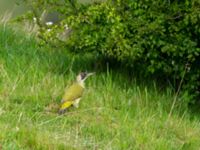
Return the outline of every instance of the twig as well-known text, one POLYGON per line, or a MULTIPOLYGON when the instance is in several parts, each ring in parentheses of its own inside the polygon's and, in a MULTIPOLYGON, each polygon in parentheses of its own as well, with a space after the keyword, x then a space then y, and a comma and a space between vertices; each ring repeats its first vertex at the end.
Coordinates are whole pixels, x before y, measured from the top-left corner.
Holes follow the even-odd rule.
POLYGON ((185 67, 184 73, 182 77, 179 85, 176 93, 175 94, 174 100, 173 101, 172 106, 169 113, 168 118, 170 118, 172 114, 173 110, 175 106, 175 104, 177 100, 177 98, 178 96, 183 83, 184 78, 187 71, 188 66, 188 62, 185 67))

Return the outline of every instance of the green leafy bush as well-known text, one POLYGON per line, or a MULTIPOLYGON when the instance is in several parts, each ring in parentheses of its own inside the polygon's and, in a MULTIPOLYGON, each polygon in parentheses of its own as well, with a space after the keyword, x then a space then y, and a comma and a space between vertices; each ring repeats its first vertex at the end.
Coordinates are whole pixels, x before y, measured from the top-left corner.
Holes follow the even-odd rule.
POLYGON ((37 19, 40 26, 39 36, 45 41, 52 43, 57 46, 62 45, 69 47, 70 50, 74 52, 94 52, 109 58, 115 59, 129 66, 132 66, 138 63, 147 75, 152 73, 159 74, 163 73, 167 76, 174 79, 180 83, 180 80, 183 80, 182 90, 189 95, 188 102, 193 102, 199 98, 200 92, 200 55, 200 0, 181 0, 183 1, 171 0, 166 1, 158 0, 157 1, 151 0, 109 0, 99 3, 93 3, 85 5, 81 4, 76 1, 67 0, 63 1, 50 0, 40 1, 39 0, 31 3, 33 7, 33 14, 37 19), (61 14, 61 23, 52 25, 50 31, 46 30, 50 27, 41 25, 38 15, 44 8, 50 11, 55 11, 61 14), (65 30, 66 24, 72 31, 69 37, 64 40, 59 37, 57 33, 61 33, 65 30))

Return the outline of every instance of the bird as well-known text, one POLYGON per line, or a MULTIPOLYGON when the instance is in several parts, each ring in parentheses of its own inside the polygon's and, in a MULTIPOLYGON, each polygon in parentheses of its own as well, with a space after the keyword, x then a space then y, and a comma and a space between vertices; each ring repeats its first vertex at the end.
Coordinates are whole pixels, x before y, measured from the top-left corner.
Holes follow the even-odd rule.
POLYGON ((79 106, 79 103, 81 99, 84 92, 85 87, 84 83, 86 79, 90 76, 96 74, 93 72, 89 73, 85 72, 82 72, 78 74, 76 78, 76 82, 73 83, 70 87, 66 89, 63 96, 61 100, 61 104, 60 108, 58 112, 60 114, 64 114, 69 107, 74 106, 76 108, 80 107, 79 106))

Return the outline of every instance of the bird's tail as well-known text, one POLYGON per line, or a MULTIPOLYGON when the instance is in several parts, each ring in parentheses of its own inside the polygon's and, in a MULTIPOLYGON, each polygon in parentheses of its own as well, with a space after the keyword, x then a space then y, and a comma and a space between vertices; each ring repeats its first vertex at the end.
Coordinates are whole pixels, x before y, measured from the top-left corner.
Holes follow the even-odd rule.
POLYGON ((67 101, 63 103, 62 104, 60 108, 58 113, 60 114, 64 114, 68 108, 72 105, 72 101, 67 101))

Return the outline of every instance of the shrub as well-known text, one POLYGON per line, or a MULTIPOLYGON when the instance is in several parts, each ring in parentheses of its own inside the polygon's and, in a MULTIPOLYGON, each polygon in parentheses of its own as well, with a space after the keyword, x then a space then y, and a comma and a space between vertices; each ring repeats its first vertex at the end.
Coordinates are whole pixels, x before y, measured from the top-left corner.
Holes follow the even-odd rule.
POLYGON ((199 98, 200 92, 200 68, 199 70, 200 62, 200 8, 200 0, 195 0, 191 1, 187 0, 178 1, 174 0, 169 1, 155 0, 109 0, 99 3, 93 3, 85 5, 81 4, 76 1, 66 0, 65 2, 61 1, 52 0, 38 1, 40 0, 32 2, 33 10, 33 15, 37 18, 40 28, 39 35, 44 41, 52 43, 55 45, 63 45, 69 47, 70 50, 74 52, 94 52, 121 62, 126 65, 132 66, 136 63, 141 65, 145 74, 163 74, 178 81, 183 80, 182 92, 184 91, 190 95, 188 102, 193 102, 199 98), (45 6, 48 11, 55 11, 61 14, 62 21, 58 24, 51 26, 51 32, 47 31, 48 26, 41 25, 38 15, 45 6), (72 32, 68 38, 64 41, 59 38, 58 33, 62 33, 66 24, 67 24, 72 32))

